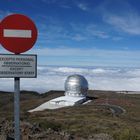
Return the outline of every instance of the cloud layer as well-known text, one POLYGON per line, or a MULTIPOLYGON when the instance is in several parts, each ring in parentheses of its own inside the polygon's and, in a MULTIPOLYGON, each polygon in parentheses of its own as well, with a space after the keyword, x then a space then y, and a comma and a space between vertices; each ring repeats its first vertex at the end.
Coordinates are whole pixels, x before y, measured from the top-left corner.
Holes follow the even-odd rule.
MULTIPOLYGON (((85 76, 88 81, 89 85, 89 89, 104 90, 121 90, 136 91, 140 91, 140 85, 139 87, 140 79, 140 68, 115 68, 100 67, 94 68, 66 67, 53 67, 39 66, 38 69, 38 77, 35 79, 21 79, 21 90, 31 90, 41 92, 39 93, 45 92, 51 90, 64 90, 64 84, 67 77, 68 76, 72 74, 80 74, 85 76)), ((5 91, 13 91, 14 84, 13 79, 1 79, 0 82, 0 90, 5 91)))

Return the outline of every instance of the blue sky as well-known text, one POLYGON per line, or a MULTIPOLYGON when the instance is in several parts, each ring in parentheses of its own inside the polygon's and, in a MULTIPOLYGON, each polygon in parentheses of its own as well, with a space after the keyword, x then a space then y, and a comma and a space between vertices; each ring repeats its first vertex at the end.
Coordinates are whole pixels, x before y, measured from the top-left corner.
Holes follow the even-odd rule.
MULTIPOLYGON (((38 54, 38 65, 54 65, 77 66, 120 66, 139 67, 140 63, 140 1, 138 0, 0 0, 0 17, 1 21, 7 15, 15 13, 24 14, 30 17, 35 23, 38 29, 38 39, 33 49, 28 53, 33 53, 38 54)), ((1 47, 0 52, 8 53, 1 47)))

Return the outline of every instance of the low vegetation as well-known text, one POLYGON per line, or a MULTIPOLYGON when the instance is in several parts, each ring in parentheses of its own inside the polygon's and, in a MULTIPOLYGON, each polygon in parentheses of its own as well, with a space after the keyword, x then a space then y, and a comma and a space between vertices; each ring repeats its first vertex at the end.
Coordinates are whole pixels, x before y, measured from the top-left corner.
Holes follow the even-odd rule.
MULTIPOLYGON (((85 105, 79 105, 79 106, 63 108, 55 110, 47 110, 39 112, 29 113, 27 111, 53 98, 63 95, 64 91, 52 91, 40 95, 40 94, 33 92, 21 91, 21 100, 20 104, 21 108, 21 121, 28 122, 32 124, 38 124, 42 131, 47 131, 51 129, 55 136, 57 131, 61 134, 64 133, 69 135, 71 139, 91 139, 96 140, 96 137, 106 137, 106 140, 140 140, 140 95, 121 94, 110 91, 89 91, 89 97, 94 97, 93 101, 85 105), (101 106, 101 104, 108 104, 117 105, 123 107, 126 111, 125 113, 118 115, 113 115, 109 108, 104 107, 106 106, 101 106)), ((9 121, 13 120, 13 93, 6 93, 0 92, 0 122, 5 119, 9 121)), ((49 135, 52 136, 52 134, 48 133, 44 133, 49 140, 49 135)), ((58 139, 58 136, 53 139, 58 139)))

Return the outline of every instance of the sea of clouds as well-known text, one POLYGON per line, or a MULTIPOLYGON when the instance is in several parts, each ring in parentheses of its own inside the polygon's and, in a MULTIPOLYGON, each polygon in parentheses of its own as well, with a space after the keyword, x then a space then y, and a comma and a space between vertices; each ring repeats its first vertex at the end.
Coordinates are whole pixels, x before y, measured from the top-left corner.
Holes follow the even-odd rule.
MULTIPOLYGON (((50 90, 64 90, 64 84, 67 77, 68 76, 72 74, 80 74, 84 76, 88 81, 89 85, 89 89, 104 90, 115 90, 119 91, 123 90, 132 91, 140 91, 140 68, 129 68, 109 67, 86 67, 88 68, 80 67, 74 67, 46 66, 38 66, 38 74, 37 78, 22 78, 20 82, 21 84, 21 90, 31 90, 43 93, 50 90)), ((3 91, 14 91, 14 79, 1 78, 0 81, 0 90, 3 91)))

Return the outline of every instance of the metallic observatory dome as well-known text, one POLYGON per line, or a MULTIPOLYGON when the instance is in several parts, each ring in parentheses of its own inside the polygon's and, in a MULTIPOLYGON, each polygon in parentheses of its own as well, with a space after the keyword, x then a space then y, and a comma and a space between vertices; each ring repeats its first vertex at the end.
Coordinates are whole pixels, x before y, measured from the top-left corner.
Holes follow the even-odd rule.
POLYGON ((82 97, 87 95, 88 87, 88 83, 86 79, 81 75, 75 75, 77 74, 69 76, 68 77, 65 82, 65 96, 73 96, 82 97))

